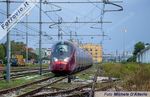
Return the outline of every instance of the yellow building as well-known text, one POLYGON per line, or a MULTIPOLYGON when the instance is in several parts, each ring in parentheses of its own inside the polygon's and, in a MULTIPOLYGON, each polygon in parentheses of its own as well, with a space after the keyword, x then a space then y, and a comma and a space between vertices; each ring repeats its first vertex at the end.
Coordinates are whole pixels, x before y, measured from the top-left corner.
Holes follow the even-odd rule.
POLYGON ((84 44, 80 46, 82 47, 81 48, 85 49, 86 50, 92 55, 93 59, 94 62, 98 63, 102 62, 102 47, 100 45, 92 44, 84 44))

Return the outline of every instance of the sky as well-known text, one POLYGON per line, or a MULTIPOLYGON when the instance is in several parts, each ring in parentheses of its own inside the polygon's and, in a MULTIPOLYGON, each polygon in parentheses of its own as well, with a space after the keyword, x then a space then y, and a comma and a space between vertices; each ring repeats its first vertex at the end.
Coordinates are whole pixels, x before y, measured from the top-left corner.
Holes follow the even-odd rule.
MULTIPOLYGON (((102 42, 102 36, 80 36, 76 37, 74 33, 77 33, 77 35, 102 35, 102 33, 101 29, 93 29, 90 27, 96 27, 98 28, 102 25, 93 23, 94 24, 82 24, 76 23, 64 24, 60 24, 61 32, 65 35, 69 35, 63 37, 63 40, 68 40, 69 38, 70 33, 71 31, 73 35, 72 37, 79 40, 83 43, 91 43, 98 44, 103 43, 103 49, 105 53, 112 53, 116 51, 117 49, 120 53, 124 50, 132 52, 134 44, 138 42, 139 41, 141 41, 145 43, 150 43, 149 35, 150 29, 149 24, 150 26, 150 14, 149 12, 150 8, 149 3, 150 5, 150 0, 123 0, 123 3, 117 3, 122 6, 124 10, 120 12, 108 12, 104 14, 104 20, 102 21, 108 21, 113 23, 107 23, 103 25, 103 30, 107 36, 105 38, 104 36, 104 41, 102 42)), ((62 21, 65 22, 83 21, 88 22, 90 21, 95 22, 100 21, 101 14, 101 10, 103 6, 104 5, 100 3, 96 4, 91 3, 85 4, 60 4, 56 3, 58 4, 48 4, 50 5, 45 4, 41 5, 43 6, 42 11, 43 9, 42 16, 42 21, 51 22, 57 22, 58 18, 62 18, 62 21), (61 11, 48 12, 46 14, 43 12, 55 10, 60 10, 61 8, 61 11)), ((52 44, 53 44, 58 40, 57 36, 50 36, 53 35, 57 35, 58 33, 58 25, 55 25, 50 28, 48 27, 53 24, 43 24, 42 27, 43 34, 47 34, 49 36, 43 36, 42 39, 42 47, 45 48, 50 48, 52 44), (49 39, 52 37, 54 39, 49 39)), ((38 38, 39 30, 39 24, 28 24, 29 28, 28 29, 28 33, 33 36, 29 36, 29 47, 36 48, 38 48, 39 43, 38 45, 39 37, 38 38)), ((25 35, 26 29, 25 24, 18 24, 13 28, 15 28, 19 30, 12 29, 11 32, 11 40, 20 41, 26 42, 25 41, 25 35), (15 34, 19 34, 22 36, 15 36, 15 34)), ((28 17, 28 21, 34 21, 38 22, 39 20, 39 5, 38 5, 29 13, 28 17)), ((4 3, 0 3, 0 12, 6 13, 6 4, 4 3)), ((11 9, 10 13, 14 12, 17 7, 21 4, 11 4, 11 9)), ((109 10, 110 9, 115 9, 117 8, 109 4, 105 5, 105 9, 109 10)), ((6 21, 6 16, 0 13, 0 20, 2 23, 5 19, 6 21)), ((77 0, 51 0, 47 0, 50 1, 73 1, 77 2, 77 0)), ((78 0, 79 1, 87 2, 88 1, 95 1, 93 0, 78 0)), ((0 42, 5 42, 6 40, 6 36, 4 39, 0 40, 0 42)), ((26 21, 26 17, 22 19, 22 21, 26 21)), ((22 0, 17 0, 20 1, 22 0)))

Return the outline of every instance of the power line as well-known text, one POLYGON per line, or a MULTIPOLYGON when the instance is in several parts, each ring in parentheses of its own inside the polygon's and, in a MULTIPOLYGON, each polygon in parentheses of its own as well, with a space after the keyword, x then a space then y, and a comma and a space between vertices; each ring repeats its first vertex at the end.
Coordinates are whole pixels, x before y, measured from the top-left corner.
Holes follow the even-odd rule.
MULTIPOLYGON (((51 3, 49 4, 53 3, 62 4, 71 4, 69 3, 76 4, 82 4, 80 3, 85 4, 87 4, 92 2, 93 3, 103 3, 103 1, 94 1, 88 2, 90 1, 85 2, 87 1, 81 2, 83 1, 79 1, 73 2, 75 1, 70 1, 66 2, 68 1, 63 2, 63 1, 58 2, 54 2, 46 1, 47 2, 43 2, 41 3, 47 4, 51 3)), ((23 1, 22 1, 21 1, 12 0, 8 2, 12 3, 23 3, 23 1)), ((122 1, 112 1, 110 2, 117 3, 122 3, 122 1)), ((5 2, 7 1, 4 0, 0 1, 0 3, 7 3, 5 2)), ((28 2, 31 3, 35 3, 35 2, 28 2)), ((36 3, 40 3, 41 2, 37 2, 36 3)))
MULTIPOLYGON (((76 22, 70 21, 65 21, 60 23, 63 24, 76 23, 82 23, 80 24, 84 23, 88 24, 95 23, 113 23, 109 21, 80 21, 76 22)), ((39 24, 40 22, 17 22, 21 24, 27 23, 32 24, 39 24)), ((44 21, 46 22, 41 22, 43 24, 51 24, 52 23, 59 24, 60 22, 48 22, 44 21)), ((0 23, 4 23, 2 22, 0 22, 0 23)))
MULTIPOLYGON (((101 36, 106 36, 108 35, 104 35, 96 34, 95 35, 89 34, 84 34, 80 35, 70 35, 73 36, 98 36, 96 37, 101 36)), ((27 36, 25 34, 20 35, 22 34, 11 34, 11 36, 27 36)), ((37 34, 30 34, 28 36, 40 36, 37 34)), ((47 34, 43 34, 42 36, 47 36, 47 34)), ((51 36, 59 36, 57 35, 48 35, 51 36)), ((71 36, 69 35, 61 35, 64 36, 71 36)))

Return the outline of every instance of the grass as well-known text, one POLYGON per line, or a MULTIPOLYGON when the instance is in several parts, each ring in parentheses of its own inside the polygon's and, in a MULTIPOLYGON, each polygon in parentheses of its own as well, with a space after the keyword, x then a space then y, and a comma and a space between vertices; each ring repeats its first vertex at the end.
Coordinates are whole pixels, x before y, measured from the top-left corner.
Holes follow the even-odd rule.
POLYGON ((90 76, 94 76, 95 74, 97 69, 96 68, 100 65, 94 64, 92 67, 84 71, 77 74, 77 76, 81 79, 86 80, 90 79, 90 76))
POLYGON ((110 76, 119 78, 123 81, 122 88, 123 86, 125 90, 143 91, 150 91, 150 64, 145 64, 129 63, 124 64, 118 63, 107 63, 103 65, 103 68, 105 72, 104 73, 105 76, 110 76))
MULTIPOLYGON (((39 67, 39 64, 26 64, 25 68, 26 67, 39 67)), ((48 67, 50 65, 46 64, 42 64, 42 67, 48 67)))
POLYGON ((0 90, 3 89, 11 88, 14 87, 25 84, 31 82, 42 79, 43 78, 50 76, 54 76, 53 75, 52 73, 47 73, 45 74, 41 75, 43 76, 37 75, 32 75, 27 77, 23 77, 15 79, 13 79, 8 83, 7 81, 3 80, 0 81, 0 90))

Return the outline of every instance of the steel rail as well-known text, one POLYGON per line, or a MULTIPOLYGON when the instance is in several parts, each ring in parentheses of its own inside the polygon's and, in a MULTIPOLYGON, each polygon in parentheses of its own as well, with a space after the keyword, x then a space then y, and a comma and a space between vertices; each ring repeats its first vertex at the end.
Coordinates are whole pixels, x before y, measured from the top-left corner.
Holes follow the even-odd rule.
POLYGON ((28 97, 26 96, 31 97, 31 95, 32 95, 39 92, 44 88, 58 82, 61 81, 67 77, 63 77, 63 78, 58 79, 50 83, 44 85, 35 89, 25 93, 17 96, 18 97, 28 97))
MULTIPOLYGON (((11 79, 17 78, 29 75, 30 74, 34 74, 38 73, 38 69, 37 69, 33 71, 29 70, 31 71, 27 71, 27 70, 20 72, 14 72, 9 75, 11 75, 11 79)), ((0 76, 0 80, 4 80, 4 77, 2 76, 0 76)), ((47 69, 42 70, 45 72, 46 72, 50 71, 47 69)))
POLYGON ((42 97, 53 96, 57 96, 61 94, 70 94, 70 93, 78 90, 78 91, 84 88, 86 88, 92 85, 91 83, 86 85, 85 85, 73 88, 74 89, 64 90, 63 90, 51 93, 46 93, 34 95, 31 97, 42 97))
POLYGON ((52 77, 43 78, 43 79, 36 81, 32 82, 22 85, 12 88, 1 90, 0 91, 0 95, 6 94, 10 92, 24 88, 38 83, 51 79, 55 77, 56 76, 52 76, 52 77))

